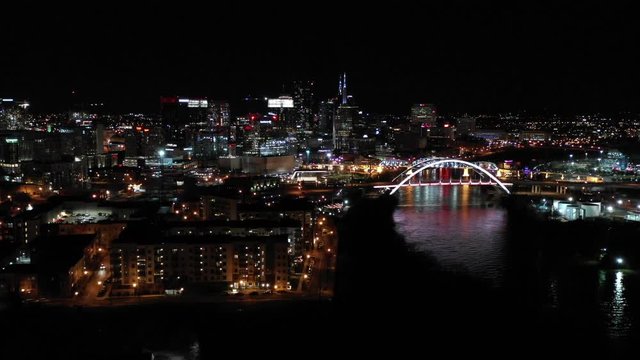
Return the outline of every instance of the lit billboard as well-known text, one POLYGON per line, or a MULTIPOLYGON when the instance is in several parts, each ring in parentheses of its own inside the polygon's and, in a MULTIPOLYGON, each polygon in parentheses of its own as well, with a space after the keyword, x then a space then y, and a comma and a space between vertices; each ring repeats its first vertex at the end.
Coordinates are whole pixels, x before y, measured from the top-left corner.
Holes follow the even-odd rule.
POLYGON ((294 106, 293 100, 292 98, 288 98, 280 97, 282 98, 268 99, 268 107, 271 108, 293 108, 294 106))
POLYGON ((188 108, 207 108, 208 106, 208 100, 202 99, 197 99, 179 98, 177 101, 182 104, 186 104, 188 108))
POLYGON ((208 101, 206 100, 194 100, 190 99, 188 102, 188 107, 191 108, 206 108, 208 105, 208 101))

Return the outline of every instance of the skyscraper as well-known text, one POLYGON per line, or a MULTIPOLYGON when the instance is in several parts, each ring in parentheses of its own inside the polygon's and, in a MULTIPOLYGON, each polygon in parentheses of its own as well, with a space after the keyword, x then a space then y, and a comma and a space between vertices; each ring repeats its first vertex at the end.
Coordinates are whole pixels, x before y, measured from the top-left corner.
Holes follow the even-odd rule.
POLYGON ((354 124, 358 122, 357 118, 360 109, 349 102, 350 98, 347 93, 347 86, 346 73, 343 73, 339 80, 339 98, 340 104, 337 108, 333 123, 333 140, 334 150, 337 150, 345 152, 350 150, 350 141, 353 135, 354 124))
POLYGON ((293 100, 295 111, 295 125, 297 133, 299 134, 306 131, 312 131, 315 126, 313 126, 313 109, 314 81, 295 81, 294 84, 293 100))
POLYGON ((346 105, 348 101, 347 86, 346 73, 343 73, 339 81, 339 87, 338 92, 340 99, 340 104, 345 105, 346 105))
POLYGON ((209 119, 211 130, 215 130, 217 128, 225 128, 229 127, 230 123, 230 107, 228 101, 208 101, 209 119))
POLYGON ((196 135, 196 140, 193 145, 194 155, 200 159, 214 159, 222 155, 227 155, 228 151, 228 141, 230 134, 230 110, 229 103, 225 101, 221 101, 207 100, 207 121, 206 126, 196 126, 193 130, 196 135))
POLYGON ((333 132, 334 144, 334 149, 345 152, 350 150, 350 140, 353 134, 354 124, 357 120, 359 109, 357 106, 345 105, 340 105, 337 110, 334 120, 333 132))
POLYGON ((318 117, 318 124, 317 131, 322 134, 327 133, 331 133, 336 112, 336 99, 330 99, 321 102, 319 106, 318 117))

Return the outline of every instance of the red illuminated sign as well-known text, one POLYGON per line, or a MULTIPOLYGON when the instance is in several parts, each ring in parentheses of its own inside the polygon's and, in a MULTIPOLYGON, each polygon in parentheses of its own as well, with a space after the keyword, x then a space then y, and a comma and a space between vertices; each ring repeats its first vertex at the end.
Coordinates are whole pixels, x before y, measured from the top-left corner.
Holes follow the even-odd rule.
POLYGON ((178 102, 178 98, 176 97, 161 97, 161 103, 176 103, 178 102))

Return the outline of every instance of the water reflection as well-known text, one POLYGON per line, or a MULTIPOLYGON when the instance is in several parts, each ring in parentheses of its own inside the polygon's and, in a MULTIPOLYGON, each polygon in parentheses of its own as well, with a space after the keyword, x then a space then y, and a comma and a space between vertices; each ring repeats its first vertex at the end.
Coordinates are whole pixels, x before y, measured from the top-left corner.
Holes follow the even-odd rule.
MULTIPOLYGON (((520 234, 508 230, 507 210, 491 203, 491 193, 478 187, 460 186, 407 187, 398 192, 399 206, 394 215, 398 230, 410 244, 433 255, 445 268, 463 271, 476 277, 487 280, 496 287, 508 286, 504 279, 510 271, 506 244, 513 240, 518 241, 523 239, 507 239, 520 234)), ((598 326, 603 326, 610 338, 629 339, 633 332, 634 315, 631 290, 638 281, 638 277, 631 273, 606 271, 584 272, 576 279, 557 272, 553 268, 540 264, 541 268, 529 279, 540 294, 530 295, 539 299, 537 306, 559 312, 566 311, 577 314, 578 319, 597 318, 598 326), (589 299, 588 284, 592 284, 595 276, 599 276, 598 296, 589 299), (593 300, 594 307, 587 305, 593 300)))
POLYGON ((609 325, 608 327, 610 336, 616 338, 629 336, 630 324, 629 317, 626 313, 627 303, 627 298, 625 288, 624 273, 621 271, 616 271, 613 289, 613 294, 609 303, 604 303, 607 308, 604 309, 609 318, 609 325))
POLYGON ((487 192, 479 187, 461 186, 432 186, 430 187, 407 187, 398 192, 400 205, 394 216, 399 232, 403 234, 409 243, 432 254, 448 269, 468 271, 499 286, 502 281, 504 270, 504 246, 506 223, 506 210, 497 207, 487 208, 489 203, 487 192))

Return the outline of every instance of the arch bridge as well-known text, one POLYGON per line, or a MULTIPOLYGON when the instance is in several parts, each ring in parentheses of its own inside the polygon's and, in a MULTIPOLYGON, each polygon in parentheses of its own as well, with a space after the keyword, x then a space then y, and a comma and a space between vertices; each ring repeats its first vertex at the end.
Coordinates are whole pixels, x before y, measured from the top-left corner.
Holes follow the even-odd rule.
POLYGON ((487 164, 480 164, 458 159, 440 158, 433 158, 431 159, 422 159, 413 163, 412 165, 392 180, 392 184, 376 186, 376 188, 390 189, 390 194, 394 194, 399 188, 407 186, 457 185, 486 185, 498 187, 507 194, 510 194, 510 190, 506 187, 513 184, 502 182, 493 174, 488 170, 494 170, 492 166, 487 166, 487 164), (435 174, 430 174, 429 178, 426 182, 422 182, 424 173, 434 169, 439 171, 435 174), (463 169, 462 173, 458 179, 454 179, 451 169, 463 169), (418 183, 411 182, 417 178, 418 183), (472 170, 473 174, 469 171, 472 170))

